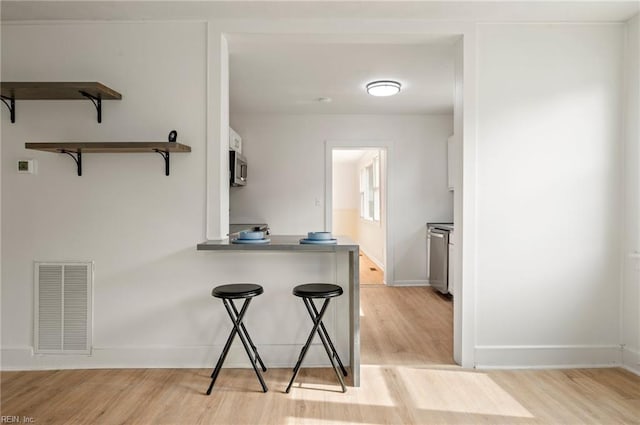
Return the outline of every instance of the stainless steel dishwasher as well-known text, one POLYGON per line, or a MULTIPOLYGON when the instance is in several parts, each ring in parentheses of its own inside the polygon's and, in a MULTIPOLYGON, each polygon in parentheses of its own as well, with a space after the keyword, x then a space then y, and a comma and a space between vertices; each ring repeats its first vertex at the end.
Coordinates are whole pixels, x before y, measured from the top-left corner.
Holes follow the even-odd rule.
POLYGON ((450 293, 449 282, 449 245, 450 233, 453 229, 453 224, 449 223, 427 223, 427 278, 430 285, 435 289, 444 294, 450 293))

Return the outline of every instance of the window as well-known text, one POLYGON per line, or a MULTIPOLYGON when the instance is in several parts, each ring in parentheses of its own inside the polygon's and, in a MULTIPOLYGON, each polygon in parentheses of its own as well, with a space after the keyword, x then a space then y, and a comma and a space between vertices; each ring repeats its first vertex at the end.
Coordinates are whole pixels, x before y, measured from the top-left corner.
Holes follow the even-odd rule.
POLYGON ((360 170, 360 217, 366 220, 373 221, 380 221, 380 163, 379 156, 375 156, 370 164, 360 170))

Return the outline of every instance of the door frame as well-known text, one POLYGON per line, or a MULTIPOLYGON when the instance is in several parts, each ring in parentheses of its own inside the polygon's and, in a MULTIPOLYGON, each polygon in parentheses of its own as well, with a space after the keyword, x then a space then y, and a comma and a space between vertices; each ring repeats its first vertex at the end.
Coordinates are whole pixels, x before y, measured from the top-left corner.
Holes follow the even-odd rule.
POLYGON ((384 181, 385 194, 383 203, 385 210, 385 224, 384 228, 385 234, 384 238, 385 242, 383 262, 385 266, 384 276, 386 285, 392 286, 395 280, 394 269, 394 249, 392 237, 393 232, 389 232, 389 225, 393 216, 391 199, 393 195, 393 191, 389 183, 393 181, 390 177, 393 172, 392 168, 394 149, 394 141, 351 140, 325 140, 325 172, 324 201, 325 208, 324 215, 324 231, 331 231, 332 225, 333 206, 332 201, 333 167, 333 150, 346 150, 375 149, 384 150, 386 154, 384 181))

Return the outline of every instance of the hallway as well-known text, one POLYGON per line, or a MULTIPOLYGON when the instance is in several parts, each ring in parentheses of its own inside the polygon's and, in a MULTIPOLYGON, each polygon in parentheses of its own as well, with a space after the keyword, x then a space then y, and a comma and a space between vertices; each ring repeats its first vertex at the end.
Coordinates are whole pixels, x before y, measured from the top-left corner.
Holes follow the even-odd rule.
POLYGON ((384 272, 365 254, 364 254, 361 249, 360 254, 359 262, 360 282, 361 285, 378 284, 376 285, 384 284, 384 272))

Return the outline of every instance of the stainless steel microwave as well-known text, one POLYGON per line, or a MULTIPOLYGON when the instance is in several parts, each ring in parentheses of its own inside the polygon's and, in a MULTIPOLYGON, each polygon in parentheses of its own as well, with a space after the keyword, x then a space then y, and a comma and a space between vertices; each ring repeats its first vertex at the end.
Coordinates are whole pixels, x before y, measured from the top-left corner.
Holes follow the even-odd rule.
POLYGON ((230 157, 230 186, 242 186, 246 185, 247 179, 247 162, 245 157, 239 153, 234 150, 229 151, 230 157))

